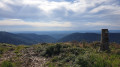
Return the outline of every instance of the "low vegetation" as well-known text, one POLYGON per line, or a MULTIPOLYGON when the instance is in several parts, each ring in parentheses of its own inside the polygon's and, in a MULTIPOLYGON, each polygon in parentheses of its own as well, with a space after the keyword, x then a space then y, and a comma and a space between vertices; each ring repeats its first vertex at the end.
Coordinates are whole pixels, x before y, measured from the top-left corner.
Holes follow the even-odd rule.
POLYGON ((103 52, 99 51, 100 43, 98 42, 89 43, 85 42, 67 42, 65 43, 55 43, 57 44, 50 43, 46 43, 33 45, 29 46, 21 45, 16 45, 18 46, 7 44, 1 43, 0 46, 0 67, 26 67, 24 66, 30 67, 34 66, 36 67, 40 67, 39 65, 37 66, 37 62, 38 64, 39 62, 43 64, 43 67, 120 67, 120 44, 115 43, 111 43, 110 46, 110 52, 106 52, 106 51, 103 52), (13 54, 11 57, 10 54, 8 59, 5 59, 5 57, 6 53, 13 54), (36 61, 35 60, 35 58, 40 59, 36 61), (34 59, 32 59, 33 57, 34 59), (44 64, 43 62, 44 60, 44 64), (43 61, 40 61, 41 60, 43 61))
POLYGON ((12 62, 8 61, 3 61, 1 67, 14 67, 14 64, 12 62))

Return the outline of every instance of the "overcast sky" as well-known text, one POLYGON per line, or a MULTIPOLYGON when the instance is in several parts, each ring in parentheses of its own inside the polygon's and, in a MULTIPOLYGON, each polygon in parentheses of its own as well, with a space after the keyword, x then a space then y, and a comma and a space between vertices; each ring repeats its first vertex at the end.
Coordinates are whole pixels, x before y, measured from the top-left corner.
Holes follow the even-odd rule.
POLYGON ((102 28, 107 28, 113 30, 120 30, 120 0, 0 0, 0 30, 3 31, 64 31, 85 30, 98 30, 102 28))

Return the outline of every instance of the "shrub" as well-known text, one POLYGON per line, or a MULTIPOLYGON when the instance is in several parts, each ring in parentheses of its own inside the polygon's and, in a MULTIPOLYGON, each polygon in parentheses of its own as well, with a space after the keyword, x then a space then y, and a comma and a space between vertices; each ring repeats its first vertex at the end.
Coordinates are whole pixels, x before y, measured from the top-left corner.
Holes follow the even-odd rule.
POLYGON ((79 56, 75 61, 77 62, 75 63, 81 66, 79 67, 88 67, 88 60, 86 56, 79 56))
POLYGON ((78 58, 76 60, 76 64, 80 65, 82 67, 110 67, 113 66, 109 63, 111 62, 107 62, 107 59, 103 58, 105 57, 100 56, 97 54, 93 54, 95 53, 91 54, 86 54, 78 56, 78 58))
POLYGON ((95 41, 89 45, 93 46, 92 47, 96 49, 96 48, 100 46, 100 42, 95 41))
POLYGON ((0 54, 3 54, 3 49, 0 49, 0 54))
POLYGON ((60 53, 61 45, 59 44, 55 44, 57 45, 52 45, 51 47, 51 45, 47 47, 44 55, 43 56, 51 57, 52 55, 56 55, 60 53))
POLYGON ((72 54, 67 57, 63 59, 63 62, 66 62, 75 61, 75 58, 76 56, 72 54))
POLYGON ((55 62, 59 61, 59 57, 56 56, 50 60, 53 62, 55 62))
POLYGON ((81 48, 75 47, 72 48, 72 47, 68 49, 68 53, 69 52, 76 55, 83 54, 85 53, 85 50, 81 48))
POLYGON ((14 64, 9 61, 4 61, 3 63, 2 61, 1 67, 14 67, 14 64))
POLYGON ((43 43, 40 45, 47 45, 47 43, 43 43))
POLYGON ((50 67, 56 67, 55 64, 51 63, 47 66, 50 67))
POLYGON ((27 46, 23 45, 19 45, 15 48, 14 53, 18 54, 16 53, 19 53, 22 49, 27 48, 29 48, 27 46))
POLYGON ((114 54, 120 55, 120 49, 115 49, 117 50, 112 50, 111 53, 114 54))

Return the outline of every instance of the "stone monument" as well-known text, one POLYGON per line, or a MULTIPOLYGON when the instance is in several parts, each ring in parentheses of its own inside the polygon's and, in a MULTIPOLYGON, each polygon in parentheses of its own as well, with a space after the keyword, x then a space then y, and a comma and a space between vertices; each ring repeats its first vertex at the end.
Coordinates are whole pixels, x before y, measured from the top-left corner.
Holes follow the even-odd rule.
POLYGON ((103 51, 109 51, 109 33, 108 29, 102 29, 101 32, 101 43, 100 50, 103 51))

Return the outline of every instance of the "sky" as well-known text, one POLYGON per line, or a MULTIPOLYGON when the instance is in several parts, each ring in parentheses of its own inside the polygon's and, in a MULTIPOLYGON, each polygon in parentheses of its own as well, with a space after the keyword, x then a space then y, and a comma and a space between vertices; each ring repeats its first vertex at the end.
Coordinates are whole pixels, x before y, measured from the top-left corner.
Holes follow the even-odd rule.
POLYGON ((106 28, 112 30, 120 30, 120 0, 0 0, 0 31, 65 31, 84 30, 101 30, 99 29, 106 28))

